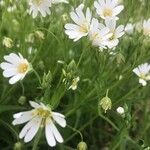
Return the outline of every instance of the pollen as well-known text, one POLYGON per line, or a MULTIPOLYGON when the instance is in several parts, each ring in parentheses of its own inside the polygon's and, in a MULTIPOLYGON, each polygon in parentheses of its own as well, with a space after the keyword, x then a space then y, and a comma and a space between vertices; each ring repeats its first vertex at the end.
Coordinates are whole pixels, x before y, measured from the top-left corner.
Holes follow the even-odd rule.
POLYGON ((106 8, 105 8, 103 12, 104 17, 110 16, 110 18, 113 14, 112 9, 106 8))
POLYGON ((18 68, 18 72, 21 73, 25 73, 26 72, 28 68, 28 64, 24 63, 20 63, 22 64, 19 64, 18 68))
POLYGON ((48 110, 46 110, 42 108, 38 108, 36 111, 37 115, 43 118, 51 117, 51 112, 48 110))
POLYGON ((87 33, 89 31, 89 27, 87 23, 85 23, 81 25, 79 29, 80 32, 87 33))

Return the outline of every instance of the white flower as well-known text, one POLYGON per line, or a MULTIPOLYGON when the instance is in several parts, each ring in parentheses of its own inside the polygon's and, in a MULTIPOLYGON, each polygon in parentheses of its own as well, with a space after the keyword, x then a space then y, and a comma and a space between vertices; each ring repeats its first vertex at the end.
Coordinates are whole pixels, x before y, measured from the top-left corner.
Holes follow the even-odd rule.
POLYGON ((0 67, 4 70, 3 72, 3 76, 7 78, 10 78, 9 83, 12 84, 16 83, 18 81, 23 79, 29 71, 30 71, 31 67, 29 63, 26 59, 22 58, 24 57, 19 53, 19 55, 17 55, 13 53, 10 54, 5 56, 4 55, 4 59, 7 61, 2 63, 1 62, 0 67))
POLYGON ((125 112, 123 107, 119 107, 115 110, 120 114, 124 114, 124 112, 125 112))
POLYGON ((81 78, 77 77, 72 80, 72 84, 69 88, 69 89, 76 90, 77 89, 77 85, 80 79, 81 78))
POLYGON ((46 17, 46 15, 51 13, 49 8, 51 7, 51 0, 29 0, 29 5, 30 7, 29 14, 32 14, 33 18, 37 17, 38 13, 39 11, 43 17, 46 17))
POLYGON ((122 25, 118 25, 120 26, 116 27, 116 22, 115 18, 109 18, 105 19, 106 28, 107 27, 108 27, 110 31, 111 34, 112 32, 112 35, 108 40, 107 44, 108 48, 113 48, 117 46, 119 42, 119 38, 124 35, 125 31, 124 33, 124 26, 122 25))
POLYGON ((130 35, 133 34, 134 30, 134 26, 135 27, 133 24, 129 23, 128 23, 125 28, 125 32, 130 35))
POLYGON ((143 34, 147 36, 150 36, 150 17, 148 20, 144 20, 143 25, 143 34))
POLYGON ((15 120, 11 123, 14 125, 17 125, 25 123, 27 123, 23 128, 19 135, 19 138, 24 138, 24 142, 26 143, 32 140, 37 133, 40 127, 45 127, 45 134, 47 142, 49 146, 53 147, 56 145, 56 141, 60 143, 64 142, 63 141, 63 139, 56 127, 55 124, 56 123, 60 125, 60 126, 64 128, 66 125, 66 123, 65 116, 59 113, 51 111, 51 108, 50 108, 42 103, 39 104, 35 102, 31 101, 30 100, 30 105, 35 109, 33 109, 29 111, 21 112, 13 115, 14 119, 15 120))
POLYGON ((118 5, 118 1, 116 0, 97 0, 99 1, 95 1, 94 4, 94 5, 96 9, 97 14, 102 18, 105 19, 108 17, 115 17, 115 19, 118 19, 118 17, 116 17, 124 8, 124 6, 122 5, 118 5))
POLYGON ((105 48, 105 47, 107 43, 107 41, 112 35, 113 34, 108 32, 110 31, 108 27, 106 27, 102 24, 99 23, 97 19, 93 18, 92 21, 90 28, 89 37, 92 42, 93 45, 95 46, 99 46, 99 48, 105 48))
POLYGON ((92 16, 90 11, 89 8, 87 8, 86 13, 86 15, 84 15, 83 11, 84 5, 82 4, 78 6, 75 10, 75 12, 71 12, 70 14, 71 18, 74 22, 76 24, 69 23, 65 25, 65 30, 66 28, 65 32, 69 37, 69 38, 74 40, 75 41, 76 41, 83 37, 88 35, 90 29, 90 25, 92 16))
POLYGON ((137 67, 138 68, 133 69, 133 71, 139 78, 139 83, 143 85, 141 86, 146 86, 147 85, 147 81, 149 81, 150 79, 150 65, 147 63, 143 64, 142 64, 137 67))

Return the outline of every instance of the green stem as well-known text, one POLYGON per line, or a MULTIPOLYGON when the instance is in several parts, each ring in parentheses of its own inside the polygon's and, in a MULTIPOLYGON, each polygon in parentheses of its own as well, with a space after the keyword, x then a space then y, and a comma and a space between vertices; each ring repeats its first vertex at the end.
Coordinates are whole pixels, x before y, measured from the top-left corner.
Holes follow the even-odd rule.
POLYGON ((20 82, 22 89, 22 94, 24 97, 24 93, 25 89, 22 81, 20 81, 20 82))
POLYGON ((36 70, 33 69, 33 71, 37 78, 41 86, 41 83, 42 85, 41 79, 39 75, 36 71, 36 70))
POLYGON ((79 60, 77 64, 77 68, 78 68, 80 64, 84 54, 85 53, 87 48, 88 48, 89 44, 88 44, 85 49, 84 48, 80 56, 79 60))
POLYGON ((78 130, 74 128, 69 125, 67 125, 69 128, 78 133, 79 133, 80 137, 81 137, 81 141, 83 141, 83 137, 81 132, 78 130))
POLYGON ((40 127, 40 128, 36 137, 34 141, 32 150, 37 150, 38 144, 40 140, 43 129, 43 127, 40 127))
POLYGON ((99 116, 109 123, 112 127, 118 131, 119 131, 119 128, 108 118, 101 114, 99 114, 99 116))

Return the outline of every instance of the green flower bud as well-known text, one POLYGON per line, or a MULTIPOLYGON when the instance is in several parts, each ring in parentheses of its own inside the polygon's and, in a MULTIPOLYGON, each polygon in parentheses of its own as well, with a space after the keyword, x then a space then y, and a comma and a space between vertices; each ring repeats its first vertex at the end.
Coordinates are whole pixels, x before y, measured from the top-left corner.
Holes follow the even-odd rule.
POLYGON ((12 48, 13 44, 13 40, 12 39, 8 37, 4 37, 3 41, 2 42, 3 45, 8 48, 12 48))
POLYGON ((77 147, 77 150, 87 150, 87 144, 86 143, 82 141, 82 142, 79 143, 77 147))
POLYGON ((13 150, 22 150, 23 146, 21 142, 16 142, 18 143, 15 143, 13 150))
POLYGON ((52 75, 50 71, 46 74, 45 72, 42 80, 42 87, 43 89, 47 88, 50 84, 52 80, 52 75))
POLYGON ((44 34, 42 31, 37 30, 36 32, 35 30, 35 36, 40 39, 43 40, 45 39, 44 34))
POLYGON ((101 106, 102 108, 105 112, 105 114, 107 110, 110 109, 111 109, 112 105, 112 101, 111 100, 108 96, 108 89, 106 95, 106 96, 100 100, 98 106, 99 104, 98 108, 99 107, 101 106))
POLYGON ((26 97, 24 96, 20 96, 19 100, 18 98, 18 103, 22 105, 24 105, 26 102, 26 97))

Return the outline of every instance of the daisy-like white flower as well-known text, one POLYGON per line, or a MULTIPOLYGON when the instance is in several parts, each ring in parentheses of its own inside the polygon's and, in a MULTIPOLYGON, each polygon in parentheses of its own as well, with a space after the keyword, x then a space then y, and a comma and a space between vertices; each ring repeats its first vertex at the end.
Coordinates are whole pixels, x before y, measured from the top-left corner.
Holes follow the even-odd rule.
POLYGON ((4 55, 4 59, 7 61, 2 63, 1 62, 0 67, 4 70, 3 72, 3 76, 7 78, 10 78, 9 83, 11 84, 15 84, 17 81, 22 80, 31 69, 31 66, 28 61, 24 58, 23 57, 20 53, 18 55, 13 53, 10 54, 5 56, 4 55))
POLYGON ((57 112, 53 112, 50 107, 47 106, 42 103, 39 104, 35 102, 31 101, 30 100, 30 104, 33 108, 32 110, 18 113, 13 116, 14 117, 14 121, 12 123, 13 125, 17 125, 25 123, 27 123, 23 128, 19 135, 19 138, 24 138, 24 142, 26 143, 32 140, 37 133, 40 127, 45 127, 45 134, 47 142, 49 146, 53 147, 56 145, 56 141, 60 143, 64 142, 63 141, 63 139, 56 127, 55 124, 55 123, 59 124, 62 128, 66 127, 66 123, 65 116, 57 112))
POLYGON ((107 41, 112 35, 113 34, 108 32, 110 31, 109 28, 104 26, 103 24, 99 23, 97 19, 93 18, 92 21, 90 28, 89 37, 92 42, 93 45, 95 46, 99 46, 101 48, 105 48, 105 47, 107 43, 107 41))
POLYGON ((150 79, 150 64, 146 63, 144 64, 142 64, 137 67, 138 68, 133 69, 133 71, 139 78, 139 83, 143 85, 141 86, 146 86, 147 85, 147 81, 149 81, 150 79))
POLYGON ((144 20, 143 25, 143 34, 146 36, 150 36, 150 17, 148 20, 144 20))
POLYGON ((69 89, 76 90, 77 88, 78 82, 81 80, 79 79, 81 78, 77 77, 73 79, 72 82, 71 87, 70 85, 69 89))
POLYGON ((110 31, 111 34, 112 32, 112 35, 108 40, 107 44, 108 48, 113 48, 117 46, 119 42, 119 38, 124 35, 125 31, 124 33, 124 26, 122 25, 118 25, 120 26, 116 27, 116 22, 115 18, 109 18, 105 19, 106 28, 107 27, 108 27, 110 31))
POLYGON ((29 14, 33 14, 32 15, 33 18, 37 17, 38 13, 39 11, 43 17, 46 17, 47 13, 49 16, 51 12, 50 13, 51 2, 52 4, 51 0, 29 0, 29 4, 30 8, 29 10, 29 14))
POLYGON ((115 17, 115 19, 118 19, 118 17, 116 17, 124 8, 124 6, 123 5, 119 5, 118 2, 118 0, 99 0, 94 2, 94 6, 95 6, 97 14, 102 18, 105 19, 109 17, 109 18, 111 17, 115 17))
POLYGON ((125 32, 130 35, 133 34, 135 25, 134 25, 130 23, 128 23, 125 27, 125 32))
POLYGON ((68 38, 75 40, 73 41, 77 41, 81 38, 88 35, 90 28, 91 21, 92 17, 92 15, 89 8, 87 8, 86 13, 86 15, 84 15, 83 11, 84 5, 82 4, 78 6, 75 10, 75 11, 70 13, 71 18, 74 22, 76 24, 69 23, 65 25, 65 30, 66 28, 65 33, 70 37, 68 38))

